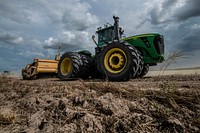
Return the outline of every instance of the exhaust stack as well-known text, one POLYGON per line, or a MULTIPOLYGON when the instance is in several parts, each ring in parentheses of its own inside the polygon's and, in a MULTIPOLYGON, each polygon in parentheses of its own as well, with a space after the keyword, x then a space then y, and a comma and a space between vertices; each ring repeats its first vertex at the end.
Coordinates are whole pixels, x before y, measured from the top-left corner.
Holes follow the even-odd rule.
POLYGON ((114 34, 115 32, 114 40, 120 40, 121 39, 119 31, 119 17, 113 16, 114 22, 114 34))

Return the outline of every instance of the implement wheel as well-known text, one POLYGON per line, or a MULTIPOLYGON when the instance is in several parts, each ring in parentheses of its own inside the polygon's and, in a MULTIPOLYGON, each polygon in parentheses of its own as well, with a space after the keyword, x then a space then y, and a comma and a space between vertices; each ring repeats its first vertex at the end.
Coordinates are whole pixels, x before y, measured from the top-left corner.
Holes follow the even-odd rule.
POLYGON ((137 49, 127 43, 123 42, 113 42, 103 47, 98 56, 98 66, 99 70, 103 73, 106 78, 111 81, 126 81, 128 80, 136 74, 138 70, 139 60, 140 60, 137 53, 137 49))
POLYGON ((78 78, 82 64, 82 62, 81 58, 79 54, 74 52, 67 52, 63 54, 58 64, 58 77, 61 79, 67 79, 74 78, 78 78))

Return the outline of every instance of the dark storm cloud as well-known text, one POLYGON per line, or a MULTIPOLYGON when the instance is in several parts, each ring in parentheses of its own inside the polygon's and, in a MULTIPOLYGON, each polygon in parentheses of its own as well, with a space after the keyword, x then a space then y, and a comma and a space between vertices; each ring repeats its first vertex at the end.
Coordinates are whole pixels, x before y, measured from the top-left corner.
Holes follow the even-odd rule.
POLYGON ((87 29, 89 26, 90 25, 86 25, 88 24, 83 20, 78 18, 76 18, 69 13, 67 11, 63 16, 62 21, 65 26, 66 29, 70 30, 74 29, 75 30, 83 31, 87 29))
POLYGON ((175 4, 178 0, 165 0, 162 4, 162 8, 165 9, 166 9, 171 6, 175 4))
MULTIPOLYGON (((159 23, 159 18, 158 20, 159 16, 158 9, 154 8, 150 13, 150 18, 151 24, 154 24, 155 25, 159 23)), ((149 19, 145 19, 145 21, 147 20, 149 19)))
POLYGON ((177 0, 164 0, 166 1, 162 1, 164 2, 160 4, 162 5, 155 5, 155 7, 150 11, 149 16, 150 14, 150 18, 149 21, 150 19, 151 24, 156 25, 161 23, 165 23, 171 21, 172 18, 168 17, 167 19, 165 16, 170 13, 171 8, 179 1, 177 0))
MULTIPOLYGON (((0 34, 0 42, 1 42, 8 44, 18 44, 23 43, 23 38, 22 37, 18 37, 12 34, 3 32, 1 33, 0 34)), ((0 44, 1 46, 1 43, 0 44)))
POLYGON ((179 21, 183 21, 192 17, 196 17, 200 16, 200 0, 187 0, 185 4, 186 5, 184 5, 178 9, 176 13, 175 14, 175 18, 176 16, 179 21))
POLYGON ((190 52, 192 53, 193 51, 200 50, 200 39, 199 34, 200 36, 200 30, 196 31, 194 31, 190 34, 188 34, 182 38, 180 42, 177 44, 177 48, 181 51, 186 52, 190 52))
POLYGON ((162 5, 157 5, 150 11, 149 16, 150 14, 150 19, 145 19, 151 22, 151 24, 155 25, 164 23, 168 23, 174 21, 184 21, 190 18, 195 17, 199 17, 200 15, 200 10, 199 6, 200 4, 200 0, 185 0, 185 1, 184 5, 180 6, 176 6, 180 4, 180 1, 176 0, 165 0, 165 1, 160 4, 162 5))
POLYGON ((84 6, 83 7, 83 8, 87 8, 82 11, 81 10, 77 12, 78 11, 71 12, 73 11, 67 11, 63 14, 62 21, 62 22, 67 30, 75 30, 82 31, 86 30, 98 22, 98 20, 96 16, 90 13, 86 10, 88 8, 84 6))
POLYGON ((81 47, 79 46, 70 44, 61 42, 55 42, 50 45, 45 45, 44 48, 47 49, 58 49, 58 46, 61 46, 61 50, 66 52, 67 51, 75 51, 81 47))
POLYGON ((23 6, 20 5, 20 2, 16 1, 18 2, 16 3, 11 4, 11 1, 5 0, 1 0, 0 3, 0 15, 2 20, 2 18, 6 19, 10 19, 12 21, 19 23, 26 23, 30 21, 28 14, 25 12, 23 6))
POLYGON ((174 5, 175 4, 176 4, 178 0, 166 0, 162 3, 161 4, 159 8, 159 5, 155 5, 155 7, 150 11, 149 16, 150 14, 150 19, 146 19, 145 21, 146 21, 150 20, 151 24, 156 25, 161 23, 165 23, 171 20, 172 18, 165 19, 165 15, 169 13, 171 9, 174 5))
POLYGON ((63 32, 59 38, 57 39, 55 39, 51 37, 47 40, 45 40, 45 43, 44 48, 49 49, 57 49, 60 44, 61 46, 63 51, 64 50, 69 50, 76 51, 81 49, 85 47, 86 44, 90 44, 89 40, 88 33, 84 31, 83 32, 77 31, 73 31, 75 32, 63 32))

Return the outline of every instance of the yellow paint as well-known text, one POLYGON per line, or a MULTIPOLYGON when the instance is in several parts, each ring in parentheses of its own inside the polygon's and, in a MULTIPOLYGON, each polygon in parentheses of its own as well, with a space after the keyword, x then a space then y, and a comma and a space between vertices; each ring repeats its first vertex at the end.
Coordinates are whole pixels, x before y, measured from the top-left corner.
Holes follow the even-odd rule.
POLYGON ((71 72, 72 68, 72 63, 70 59, 71 58, 66 57, 66 58, 62 60, 60 68, 62 75, 66 75, 65 76, 69 74, 71 72))
POLYGON ((127 63, 127 59, 126 55, 122 49, 118 48, 113 48, 109 50, 106 54, 104 58, 104 65, 107 71, 110 71, 108 72, 116 74, 121 72, 125 67, 127 63))

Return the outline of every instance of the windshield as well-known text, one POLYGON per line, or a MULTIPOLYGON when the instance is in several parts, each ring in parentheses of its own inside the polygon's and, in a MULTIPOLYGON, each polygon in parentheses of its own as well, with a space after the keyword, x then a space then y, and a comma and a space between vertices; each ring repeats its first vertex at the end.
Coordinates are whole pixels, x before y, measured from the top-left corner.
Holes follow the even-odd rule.
POLYGON ((108 28, 104 30, 100 31, 99 30, 98 37, 98 43, 104 42, 105 43, 109 42, 107 41, 112 41, 113 37, 113 27, 109 28, 108 28))

